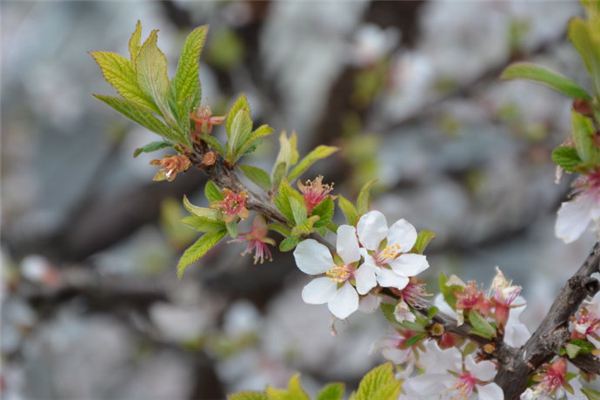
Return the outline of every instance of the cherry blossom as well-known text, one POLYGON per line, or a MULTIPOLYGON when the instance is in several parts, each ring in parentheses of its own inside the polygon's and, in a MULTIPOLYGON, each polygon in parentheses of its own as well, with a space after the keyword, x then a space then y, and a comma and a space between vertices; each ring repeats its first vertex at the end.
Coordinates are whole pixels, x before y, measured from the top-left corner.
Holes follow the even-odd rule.
POLYGON ((325 275, 314 279, 303 288, 302 295, 303 300, 309 304, 322 304, 327 303, 329 309, 333 315, 340 319, 345 319, 359 308, 359 295, 352 283, 353 279, 358 287, 364 287, 363 276, 357 273, 363 268, 358 266, 361 256, 355 228, 348 225, 341 225, 337 231, 336 251, 343 263, 336 263, 327 247, 313 239, 306 239, 299 243, 294 252, 294 257, 298 268, 303 272, 310 275, 325 275))
POLYGON ((410 253, 417 240, 417 232, 413 225, 401 218, 388 228, 387 221, 384 215, 378 211, 370 211, 362 216, 359 220, 357 226, 358 237, 362 247, 361 251, 365 261, 359 273, 364 279, 365 286, 357 285, 358 292, 362 294, 367 292, 378 284, 383 287, 390 287, 402 289, 408 285, 410 277, 415 276, 429 267, 428 261, 424 255, 410 253))
MULTIPOLYGON (((534 376, 534 380, 538 381, 539 383, 523 392, 520 397, 521 400, 529 400, 556 399, 565 397, 569 393, 562 388, 568 385, 567 370, 567 361, 561 357, 558 360, 545 366, 543 372, 534 376)), ((583 397, 569 397, 573 399, 583 397)))
POLYGON ((229 242, 245 242, 247 246, 245 250, 240 254, 243 256, 247 254, 254 253, 254 264, 263 263, 265 259, 272 260, 272 255, 268 245, 273 246, 275 245, 275 241, 267 236, 268 232, 268 228, 264 217, 260 216, 255 217, 252 224, 252 228, 249 232, 240 234, 238 238, 232 240, 229 242))
POLYGON ((600 348, 600 293, 597 293, 591 300, 583 304, 574 317, 571 323, 571 337, 574 339, 586 339, 592 343, 596 348, 600 348))
POLYGON ((313 180, 307 180, 305 184, 298 182, 298 187, 303 196, 306 208, 307 208, 307 213, 310 214, 314 208, 328 197, 332 195, 328 194, 333 190, 333 184, 330 185, 322 183, 323 176, 318 176, 313 180))
POLYGON ((177 174, 185 171, 191 167, 191 161, 187 156, 183 155, 174 155, 172 156, 168 156, 161 159, 155 159, 150 162, 151 165, 159 166, 160 168, 152 180, 156 181, 161 181, 166 180, 170 182, 176 178, 177 174))
POLYGON ((213 203, 210 207, 220 210, 223 214, 223 220, 228 223, 233 221, 237 218, 246 219, 249 214, 246 204, 248 195, 244 191, 237 193, 229 189, 223 189, 224 198, 221 200, 213 203))
POLYGON ((555 228, 555 235, 566 243, 570 243, 578 239, 593 221, 596 227, 600 224, 600 169, 588 175, 581 177, 575 183, 575 193, 573 199, 567 202, 563 202, 558 212, 555 228))

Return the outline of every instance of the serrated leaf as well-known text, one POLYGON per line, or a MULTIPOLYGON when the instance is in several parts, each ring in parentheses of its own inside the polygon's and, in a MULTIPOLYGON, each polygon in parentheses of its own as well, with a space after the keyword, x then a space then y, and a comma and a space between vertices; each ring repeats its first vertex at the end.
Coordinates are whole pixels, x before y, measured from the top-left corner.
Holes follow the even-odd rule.
POLYGON ((245 391, 246 392, 241 392, 229 395, 227 400, 269 400, 269 399, 265 393, 261 392, 245 391))
POLYGON ((365 214, 369 209, 370 192, 372 187, 377 181, 377 179, 373 179, 365 183, 362 187, 359 193, 357 200, 357 204, 356 208, 359 215, 365 214))
MULTIPOLYGON (((139 86, 143 92, 151 97, 167 123, 173 127, 177 127, 177 123, 169 107, 168 101, 169 81, 167 71, 167 59, 157 45, 158 35, 158 30, 153 30, 149 36, 141 47, 136 60, 136 71, 137 81, 139 86)), ((180 140, 187 140, 181 136, 180 140)))
POLYGON ((562 168, 566 171, 570 172, 574 172, 576 167, 580 165, 582 161, 578 154, 577 150, 573 147, 567 146, 559 146, 553 150, 552 154, 552 158, 553 162, 562 168))
POLYGON ((283 252, 287 252, 293 250, 298 244, 300 240, 301 239, 295 236, 289 236, 280 242, 279 246, 279 250, 283 252))
POLYGON ((496 329, 480 314, 474 310, 470 310, 468 314, 469 323, 471 324, 472 328, 472 333, 485 338, 490 339, 496 336, 496 329))
POLYGON ((220 188, 211 180, 209 180, 206 184, 204 189, 204 193, 207 200, 211 203, 223 200, 224 197, 220 188))
POLYGON ((271 187, 271 182, 269 174, 265 171, 260 168, 248 165, 239 165, 239 167, 242 171, 245 176, 251 181, 260 187, 265 190, 269 190, 271 187))
POLYGON ((251 112, 249 104, 245 95, 241 94, 236 100, 231 107, 228 113, 225 124, 226 132, 230 132, 233 121, 235 117, 240 110, 244 110, 249 113, 251 112))
POLYGON ((129 40, 128 47, 129 49, 131 65, 135 66, 136 59, 140 49, 141 45, 142 26, 140 19, 136 23, 136 27, 129 40))
POLYGON ((170 128, 157 118, 151 113, 142 109, 134 103, 124 99, 116 97, 94 94, 95 97, 108 105, 128 118, 165 138, 175 142, 180 142, 179 136, 170 128))
POLYGON ((215 232, 208 232, 203 235, 182 254, 177 266, 177 274, 180 279, 182 277, 187 267, 201 258, 211 249, 218 244, 221 239, 226 235, 226 231, 217 231, 215 232))
POLYGON ((547 86, 569 97, 577 99, 591 99, 590 95, 576 83, 563 75, 541 66, 532 63, 524 62, 519 62, 510 65, 502 73, 501 78, 506 80, 513 79, 524 79, 537 82, 547 86))
POLYGON ((330 146, 320 145, 313 150, 300 161, 291 171, 288 175, 288 181, 292 182, 303 174, 307 170, 316 162, 329 156, 338 151, 337 147, 330 146))
POLYGON ((123 98, 147 111, 158 112, 159 110, 150 97, 139 87, 135 71, 129 60, 116 53, 101 51, 89 52, 100 68, 105 79, 123 98))
POLYGON ((328 197, 312 209, 311 215, 317 215, 321 218, 315 223, 315 228, 319 228, 327 226, 332 220, 334 216, 335 208, 335 203, 331 197, 328 197))
POLYGON ((189 124, 189 113, 200 104, 201 98, 201 88, 199 78, 199 58, 205 43, 208 27, 205 25, 196 28, 188 35, 184 43, 178 63, 176 73, 171 83, 171 94, 178 116, 181 125, 189 124))
POLYGON ((296 225, 292 230, 292 235, 297 236, 302 236, 307 235, 313 232, 314 230, 314 224, 319 220, 319 216, 314 215, 310 217, 303 222, 299 224, 296 225))
POLYGON ((249 112, 245 110, 239 110, 235 116, 231 124, 231 128, 227 132, 226 159, 231 163, 235 163, 238 158, 238 154, 242 145, 245 143, 252 131, 252 121, 249 112))
POLYGON ((301 386, 300 381, 299 374, 294 374, 289 380, 287 389, 278 389, 271 387, 267 387, 266 392, 269 400, 311 400, 301 386))
POLYGON ((208 232, 221 231, 225 229, 225 225, 223 221, 219 221, 211 218, 206 217, 202 217, 195 215, 191 215, 183 218, 182 221, 183 223, 197 231, 202 232, 208 232))
POLYGON ((387 363, 375 368, 365 375, 365 376, 361 381, 357 390, 350 399, 354 400, 389 400, 396 399, 399 395, 401 387, 401 383, 395 378, 393 366, 391 363, 387 363))
POLYGON ((418 234, 416 241, 411 251, 413 253, 423 254, 423 253, 430 242, 434 239, 436 235, 434 232, 427 230, 421 230, 418 234))
POLYGON ((345 217, 348 224, 354 226, 358 222, 359 216, 355 206, 347 199, 344 196, 340 195, 338 197, 338 205, 345 217))
POLYGON ((299 225, 305 222, 307 218, 307 210, 304 202, 294 197, 290 197, 288 198, 290 205, 295 224, 299 225))
POLYGON ((139 148, 135 149, 133 156, 135 158, 139 156, 140 154, 145 153, 149 153, 157 151, 161 149, 172 147, 173 147, 173 144, 169 142, 165 141, 156 141, 147 144, 139 148))
POLYGON ((595 129, 591 119, 573 111, 571 120, 572 124, 572 134, 575 147, 580 158, 585 163, 592 163, 594 164, 600 161, 600 150, 596 145, 594 141, 595 129))
POLYGON ((343 400, 345 389, 345 385, 342 383, 330 383, 320 390, 317 396, 316 400, 343 400))
POLYGON ((184 208, 191 214, 201 217, 208 218, 216 221, 220 221, 220 214, 217 210, 210 208, 196 206, 191 203, 185 195, 183 201, 184 208))
POLYGON ((276 207, 286 218, 290 222, 294 222, 294 215, 291 208, 289 198, 296 198, 299 202, 303 202, 303 196, 289 185, 289 183, 285 180, 283 180, 276 195, 273 200, 276 207))

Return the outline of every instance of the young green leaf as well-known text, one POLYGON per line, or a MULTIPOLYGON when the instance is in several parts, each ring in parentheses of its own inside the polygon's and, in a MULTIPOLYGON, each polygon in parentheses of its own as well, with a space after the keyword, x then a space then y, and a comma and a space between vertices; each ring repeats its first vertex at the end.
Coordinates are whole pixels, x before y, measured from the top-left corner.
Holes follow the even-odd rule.
POLYGON ((156 141, 146 144, 146 145, 136 149, 135 150, 133 154, 134 159, 140 155, 140 154, 145 153, 149 153, 157 151, 161 149, 166 148, 173 147, 173 144, 169 142, 165 141, 156 141))
POLYGON ((238 151, 236 153, 236 158, 238 159, 250 152, 258 145, 262 138, 271 135, 273 132, 273 128, 265 124, 263 124, 251 133, 239 147, 238 151))
POLYGON ((360 383, 357 391, 351 396, 350 400, 387 400, 396 399, 399 395, 401 387, 401 383, 395 378, 393 366, 391 363, 387 363, 373 369, 363 377, 360 383))
POLYGON ((357 201, 357 211, 359 215, 365 214, 369 209, 370 193, 372 186, 377 182, 376 178, 365 183, 361 189, 358 196, 357 201))
POLYGON ((287 389, 277 389, 269 386, 266 390, 266 393, 269 399, 270 400, 310 400, 309 396, 306 393, 301 386, 300 381, 299 374, 295 374, 289 380, 287 389))
POLYGON ((287 181, 283 180, 276 195, 273 200, 275 205, 280 212, 285 216, 288 221, 293 222, 294 220, 294 215, 291 208, 290 203, 290 198, 296 198, 299 202, 303 202, 303 198, 301 194, 291 187, 287 181))
POLYGON ((239 153, 242 146, 248 139, 252 132, 252 121, 249 112, 245 110, 239 110, 233 120, 230 130, 227 131, 228 140, 227 141, 226 159, 233 164, 239 159, 239 153))
POLYGON ((110 85, 114 87, 123 98, 136 105, 144 111, 149 112, 158 112, 158 109, 150 97, 138 85, 136 74, 129 60, 116 53, 101 51, 89 52, 100 68, 105 79, 110 85))
POLYGON ((140 20, 138 20, 134 31, 131 36, 128 44, 130 56, 131 65, 135 66, 136 59, 140 49, 141 45, 142 26, 140 20))
POLYGON ((583 387, 585 388, 581 388, 581 390, 588 400, 600 400, 600 391, 591 388, 583 387))
POLYGON ((216 152, 222 156, 224 156, 226 152, 223 146, 219 140, 215 137, 211 135, 201 135, 201 140, 205 142, 209 145, 211 149, 216 151, 216 152))
POLYGON ((566 171, 570 172, 574 172, 576 167, 583 163, 578 154, 577 150, 573 147, 567 146, 559 146, 554 149, 552 153, 552 158, 553 162, 562 168, 566 171))
POLYGON ((221 220, 219 211, 211 208, 202 207, 196 206, 189 202, 187 196, 183 196, 183 202, 184 208, 191 214, 201 217, 208 218, 217 221, 221 220))
POLYGON ((182 254, 177 266, 177 274, 180 279, 183 275, 187 267, 201 258, 211 249, 218 244, 221 239, 226 235, 226 231, 217 231, 215 232, 208 232, 203 235, 182 254))
POLYGON ((194 215, 183 217, 182 221, 184 224, 199 232, 208 232, 221 231, 225 229, 225 225, 223 221, 219 221, 211 218, 194 215))
POLYGON ((469 321, 472 327, 472 333, 485 338, 490 339, 496 336, 496 329, 480 314, 474 310, 470 310, 468 315, 469 321))
POLYGON ((423 254, 424 251, 428 245, 436 236, 434 232, 426 230, 421 230, 418 234, 416 241, 411 251, 413 253, 423 254))
POLYGON ((581 160, 586 163, 590 163, 594 164, 600 161, 600 150, 595 143, 594 139, 595 131, 593 123, 591 119, 576 112, 572 112, 572 132, 573 138, 577 152, 581 160))
POLYGON ((537 82, 547 86, 569 97, 577 99, 584 99, 588 100, 592 98, 586 91, 577 84, 568 78, 558 73, 544 67, 532 63, 524 62, 520 62, 509 65, 502 73, 501 78, 506 80, 513 79, 524 79, 537 82))
POLYGON ((174 102, 176 111, 181 124, 187 122, 189 125, 189 115, 192 110, 198 106, 201 100, 201 88, 198 74, 199 66, 199 60, 206 38, 208 27, 205 25, 196 28, 188 35, 183 46, 176 72, 171 83, 171 95, 174 102))
POLYGON ((565 347, 566 353, 568 356, 568 357, 572 359, 576 357, 581 349, 580 347, 576 345, 571 343, 567 343, 565 347))
POLYGON ((271 182, 269 174, 265 171, 257 167, 252 166, 248 165, 239 165, 239 167, 242 171, 245 176, 251 181, 260 187, 265 190, 269 190, 271 186, 271 182))
POLYGON ((285 132, 282 132, 279 138, 280 148, 279 152, 275 161, 272 173, 272 180, 274 187, 277 187, 281 181, 287 174, 288 170, 297 163, 299 155, 297 149, 297 136, 294 131, 288 138, 285 132))
POLYGON ((228 400, 270 400, 265 393, 261 392, 249 391, 245 391, 243 392, 239 392, 228 396, 228 400))
POLYGON ((319 228, 327 226, 332 220, 334 215, 335 209, 335 205, 333 200, 331 197, 327 197, 327 198, 317 205, 312 211, 311 215, 317 215, 321 218, 315 223, 315 228, 319 228))
POLYGON ((238 233, 238 223, 235 221, 230 221, 232 222, 227 222, 226 225, 227 232, 231 238, 235 239, 237 237, 238 233))
POLYGON ((338 205, 345 217, 348 224, 352 225, 356 225, 358 221, 359 217, 358 211, 357 211, 355 206, 347 199, 340 194, 338 197, 338 205))
POLYGON ((345 389, 345 385, 342 383, 330 383, 320 390, 317 396, 316 400, 343 400, 345 389))
POLYGON ((304 202, 294 197, 289 197, 288 199, 294 220, 295 224, 299 225, 305 222, 307 218, 307 210, 304 202))
POLYGON ((223 200, 224 197, 220 188, 211 180, 209 180, 206 184, 204 189, 204 193, 207 200, 211 203, 223 200))
POLYGON ((298 244, 300 240, 299 237, 293 236, 289 236, 280 242, 279 246, 279 250, 283 252, 287 252, 293 250, 298 244))
POLYGON ((288 181, 292 182, 303 174, 307 170, 317 161, 325 158, 338 151, 337 147, 330 146, 320 145, 303 158, 292 170, 288 175, 288 181))
POLYGON ((592 21, 586 21, 580 18, 573 18, 569 23, 568 32, 568 36, 571 41, 577 50, 593 80, 596 93, 600 93, 600 52, 598 40, 593 33, 594 27, 591 26, 592 21))
POLYGON ((251 112, 249 104, 245 95, 241 94, 236 100, 231 107, 228 113, 225 124, 226 132, 230 132, 233 121, 235 117, 240 110, 245 110, 250 114, 251 112))

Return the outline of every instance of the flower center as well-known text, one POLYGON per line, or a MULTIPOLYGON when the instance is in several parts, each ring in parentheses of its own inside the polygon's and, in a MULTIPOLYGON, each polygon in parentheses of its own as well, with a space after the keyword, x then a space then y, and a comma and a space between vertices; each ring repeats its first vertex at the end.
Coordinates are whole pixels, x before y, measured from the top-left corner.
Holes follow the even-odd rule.
POLYGON ((330 269, 325 273, 327 277, 334 281, 338 283, 343 283, 347 281, 353 277, 355 269, 348 265, 344 265, 340 266, 336 265, 330 269))
POLYGON ((456 396, 452 399, 467 399, 472 393, 476 383, 476 378, 472 374, 468 372, 464 372, 458 377, 458 381, 455 386, 455 388, 458 392, 456 396))
POLYGON ((378 265, 382 266, 386 264, 390 261, 395 259, 400 253, 400 246, 397 244, 393 244, 387 246, 376 254, 374 258, 378 265))

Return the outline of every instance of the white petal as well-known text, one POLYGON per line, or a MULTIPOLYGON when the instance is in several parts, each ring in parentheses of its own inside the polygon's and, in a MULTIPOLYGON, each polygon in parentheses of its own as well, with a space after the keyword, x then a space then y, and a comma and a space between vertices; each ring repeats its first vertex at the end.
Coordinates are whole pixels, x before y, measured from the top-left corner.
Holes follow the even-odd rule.
POLYGON ((387 221, 384 215, 378 211, 370 211, 362 216, 359 221, 357 226, 358 236, 362 245, 369 250, 377 250, 380 244, 386 237, 388 233, 387 221))
POLYGON ((328 303, 328 307, 332 314, 339 319, 344 319, 346 318, 358 309, 359 301, 359 297, 353 286, 347 281, 342 287, 338 289, 335 295, 328 303))
POLYGON ((397 274, 393 271, 388 269, 379 268, 377 271, 377 280, 382 287, 393 287, 399 289, 403 289, 409 283, 409 278, 397 274))
POLYGON ((456 313, 448 304, 444 299, 442 294, 440 292, 434 299, 434 304, 438 309, 440 312, 455 319, 457 318, 457 314, 456 313))
POLYGON ((302 298, 305 303, 310 304, 322 304, 326 303, 332 299, 336 293, 337 289, 337 285, 336 282, 326 277, 320 277, 315 279, 314 279, 303 288, 302 293, 302 298))
POLYGON ((376 271, 378 268, 366 263, 361 265, 358 269, 355 274, 356 286, 357 292, 361 295, 368 293, 371 289, 377 285, 376 271))
POLYGON ((557 214, 557 218, 555 228, 555 235, 566 243, 570 243, 576 240, 587 228, 591 220, 591 212, 594 205, 590 196, 581 195, 568 202, 563 202, 557 214))
POLYGON ((477 379, 484 381, 489 381, 493 379, 496 374, 496 366, 493 362, 484 360, 476 363, 472 356, 468 356, 465 361, 467 370, 471 372, 477 379))
POLYGON ((417 232, 414 226, 404 219, 400 219, 393 224, 389 229, 387 237, 388 241, 388 245, 394 244, 398 245, 401 252, 406 252, 411 250, 415 243, 417 238, 417 232))
POLYGON ((396 259, 390 262, 390 265, 394 271, 398 274, 403 275, 408 277, 415 276, 430 267, 429 266, 426 256, 418 254, 402 254, 396 259))
POLYGON ((529 338, 531 334, 525 324, 521 322, 519 317, 526 307, 524 306, 512 308, 510 311, 508 320, 506 324, 504 337, 503 340, 505 344, 515 347, 519 347, 523 345, 529 338))
POLYGON ((337 231, 337 239, 336 248, 337 252, 341 257, 344 263, 348 264, 353 263, 359 260, 361 256, 357 237, 355 228, 349 225, 340 225, 337 231))
POLYGON ((387 347, 382 350, 382 354, 384 358, 398 365, 406 362, 411 354, 411 350, 394 348, 390 347, 387 347))
POLYGON ((448 387, 451 375, 442 373, 427 373, 407 379, 403 385, 403 390, 405 390, 410 399, 418 398, 421 399, 435 399, 448 387))
POLYGON ((381 298, 382 297, 369 294, 369 295, 360 298, 359 305, 359 310, 365 313, 371 313, 377 310, 381 302, 381 298))
POLYGON ((323 273, 330 269, 335 264, 328 248, 322 244, 313 239, 306 239, 298 244, 294 252, 294 258, 299 269, 303 272, 310 275, 315 275, 323 273))
POLYGON ((478 400, 504 400, 504 395, 502 389, 498 385, 494 383, 490 383, 486 385, 476 385, 478 394, 478 400))

